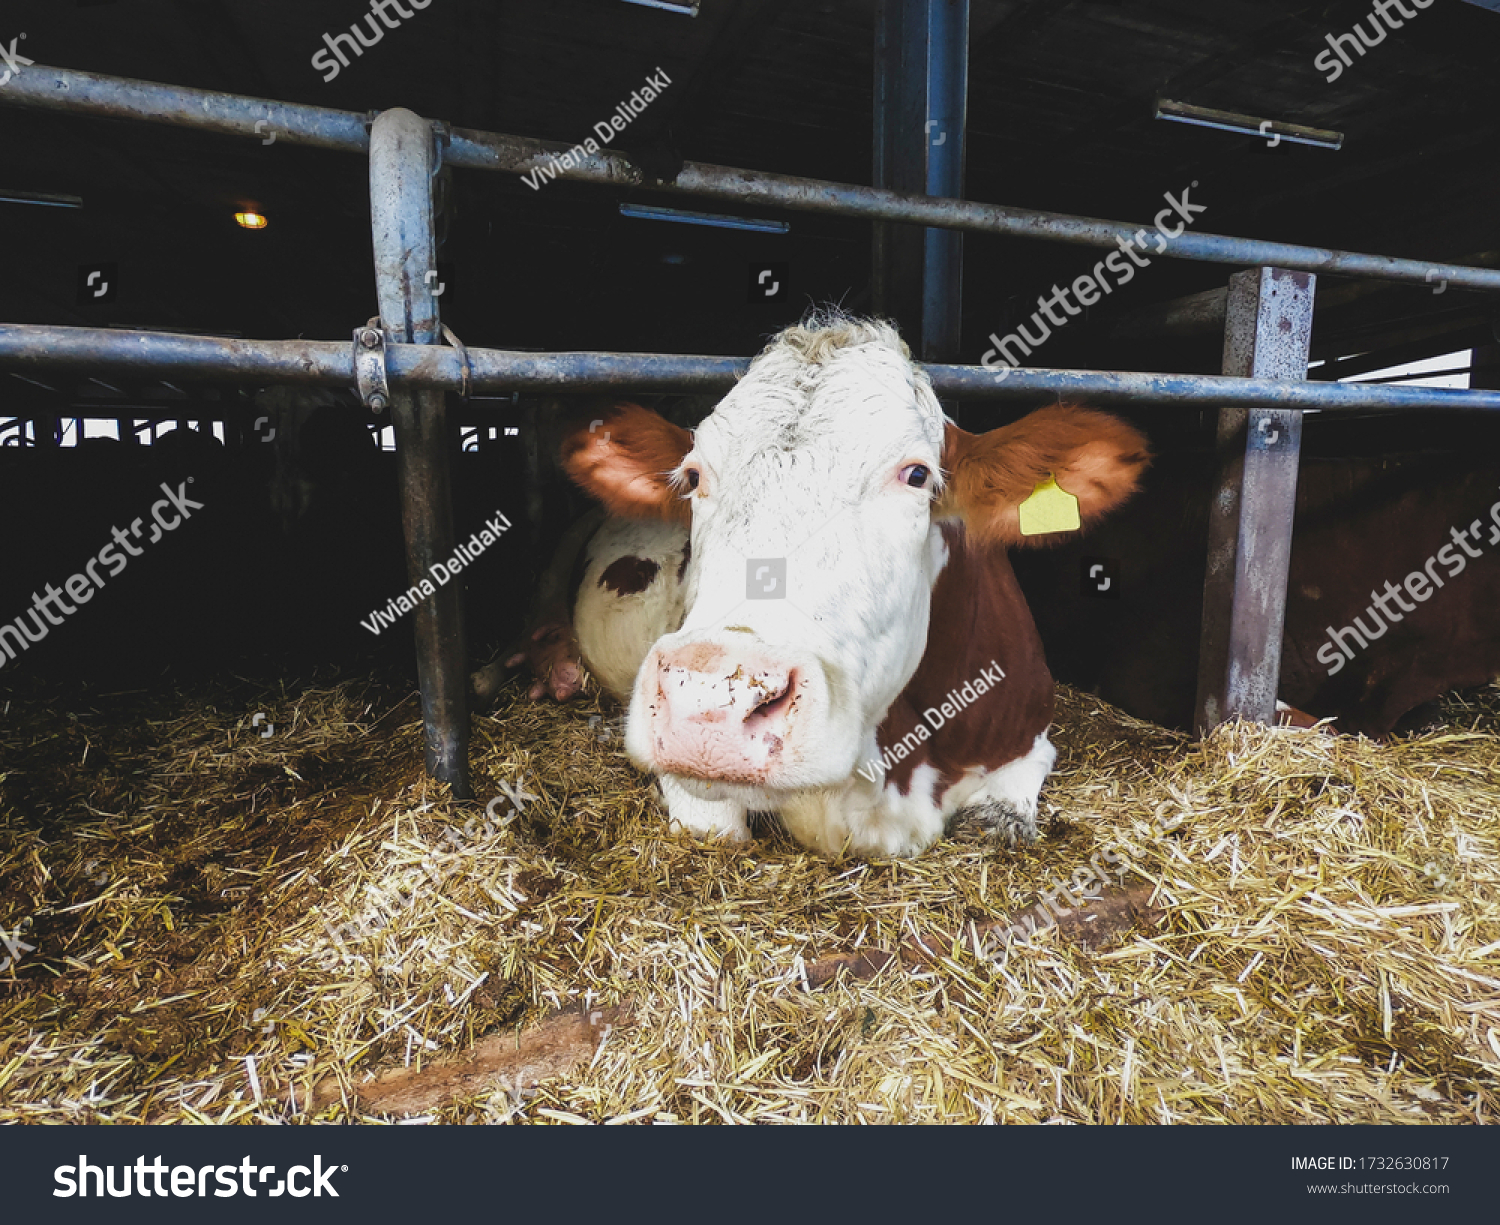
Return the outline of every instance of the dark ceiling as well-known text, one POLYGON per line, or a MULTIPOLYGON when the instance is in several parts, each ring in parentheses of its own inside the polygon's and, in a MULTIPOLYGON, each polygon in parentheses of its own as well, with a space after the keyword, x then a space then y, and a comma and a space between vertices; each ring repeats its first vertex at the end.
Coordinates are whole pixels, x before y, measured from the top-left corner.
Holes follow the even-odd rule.
MULTIPOLYGON (((1437 0, 1330 83, 1313 61, 1331 35, 1372 20, 1369 0, 972 0, 967 196, 978 200, 1143 222, 1194 179, 1203 230, 1451 262, 1499 249, 1500 14, 1459 0, 1437 0), (1345 132, 1342 151, 1282 145, 1154 120, 1157 96, 1345 132)), ((43 64, 362 112, 401 105, 460 126, 577 143, 659 68, 673 83, 618 145, 664 133, 692 160, 868 184, 871 172, 873 0, 705 0, 696 19, 616 0, 432 0, 328 82, 311 62, 324 37, 365 18, 370 0, 24 0, 0 10, 0 42, 43 64)), ((0 204, 5 256, 0 321, 175 328, 267 338, 341 339, 375 311, 365 163, 353 155, 0 106, 0 189, 82 195, 82 211, 0 204), (79 305, 78 268, 98 261, 119 266, 118 296, 109 304, 79 305), (271 219, 266 231, 242 231, 231 215, 251 203, 271 219)), ((452 276, 443 316, 470 345, 748 353, 813 300, 868 305, 869 224, 789 213, 790 234, 748 234, 621 218, 618 203, 652 195, 556 182, 535 191, 510 176, 458 170, 444 258, 452 276), (780 305, 747 303, 746 269, 757 260, 787 261, 792 295, 780 305)), ((1032 298, 1093 265, 1097 253, 1045 243, 966 237, 963 361, 977 361, 987 334, 1030 312, 1032 298)), ((1154 302, 1224 284, 1230 268, 1165 262, 1121 292, 1047 353, 1049 365, 1212 368, 1217 342, 1148 354, 1103 343, 1108 323, 1154 302)), ((1342 351, 1410 336, 1413 317, 1453 330, 1485 318, 1483 301, 1454 291, 1440 298, 1419 287, 1351 295, 1319 317, 1319 340, 1342 351)))

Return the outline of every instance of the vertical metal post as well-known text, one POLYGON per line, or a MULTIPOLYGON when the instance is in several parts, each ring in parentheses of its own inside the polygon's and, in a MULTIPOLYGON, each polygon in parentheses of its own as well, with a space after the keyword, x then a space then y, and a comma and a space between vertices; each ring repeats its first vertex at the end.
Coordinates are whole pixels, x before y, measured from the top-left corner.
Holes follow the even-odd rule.
POLYGON ((60 413, 66 413, 70 400, 60 392, 36 383, 6 380, 6 413, 23 419, 19 436, 24 440, 29 425, 33 446, 40 450, 54 450, 59 444, 60 413))
POLYGON ((33 418, 33 435, 35 446, 41 449, 57 449, 59 445, 60 419, 52 412, 43 412, 33 418))
MULTIPOLYGON (((437 269, 432 193, 440 157, 435 126, 405 108, 381 112, 371 129, 370 160, 371 205, 377 288, 382 330, 396 343, 432 344, 440 334, 438 302, 429 273, 437 269)), ((430 567, 453 556, 454 544, 449 445, 443 392, 394 390, 390 396, 410 582, 433 578, 430 567)), ((466 663, 460 582, 449 580, 416 607, 414 629, 426 740, 426 768, 433 778, 449 784, 455 797, 470 798, 467 753, 469 734, 466 663)))
MULTIPOLYGON (((1209 512, 1209 531, 1195 723, 1201 733, 1235 717, 1266 724, 1274 722, 1299 463, 1302 416, 1301 410, 1221 408, 1217 434, 1218 480, 1209 512)), ((1244 271, 1230 278, 1222 372, 1237 377, 1306 379, 1316 277, 1308 273, 1266 267, 1244 271)))
MULTIPOLYGON (((968 64, 969 0, 880 0, 876 17, 874 148, 874 186, 951 198, 962 198, 968 64)), ((947 363, 957 359, 960 337, 962 234, 956 231, 878 223, 874 226, 872 292, 875 312, 894 317, 923 361, 947 363)))
POLYGON ((225 434, 225 447, 232 453, 238 453, 247 449, 253 440, 252 430, 254 418, 250 416, 251 407, 248 398, 229 388, 217 388, 225 434))
POLYGON ((544 491, 549 475, 545 470, 544 447, 542 442, 543 416, 539 404, 532 397, 523 408, 521 441, 524 449, 526 491, 526 515, 529 542, 534 552, 539 554, 542 548, 545 513, 544 491))
POLYGON ((1471 352, 1471 362, 1472 372, 1470 382, 1470 390, 1489 389, 1500 389, 1500 344, 1492 344, 1474 348, 1471 352))

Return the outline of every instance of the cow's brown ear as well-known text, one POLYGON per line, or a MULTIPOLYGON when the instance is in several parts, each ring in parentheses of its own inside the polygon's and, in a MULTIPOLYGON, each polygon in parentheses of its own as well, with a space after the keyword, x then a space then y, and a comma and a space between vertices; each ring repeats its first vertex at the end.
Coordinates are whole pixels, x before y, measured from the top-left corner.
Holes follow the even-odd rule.
POLYGON ((634 403, 621 402, 600 411, 600 415, 587 422, 578 422, 563 438, 561 450, 563 466, 571 478, 583 489, 601 501, 610 513, 626 518, 653 519, 690 523, 692 510, 670 483, 670 475, 694 444, 690 432, 671 423, 652 411, 634 403))
POLYGON ((948 424, 943 458, 948 481, 936 507, 939 517, 962 520, 971 536, 979 542, 1008 545, 1057 543, 1067 537, 1067 532, 1022 535, 1019 508, 1051 476, 1061 489, 1076 497, 1083 529, 1133 494, 1151 458, 1146 437, 1117 417, 1078 406, 1060 405, 1035 411, 1019 421, 976 436, 948 424))

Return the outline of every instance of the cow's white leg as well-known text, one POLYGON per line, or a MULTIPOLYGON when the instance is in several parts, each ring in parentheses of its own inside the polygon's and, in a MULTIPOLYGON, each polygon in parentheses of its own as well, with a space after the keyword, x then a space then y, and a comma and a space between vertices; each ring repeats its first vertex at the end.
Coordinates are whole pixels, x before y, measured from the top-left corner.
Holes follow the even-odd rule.
POLYGON ((799 793, 778 809, 784 825, 798 841, 830 856, 848 855, 871 858, 914 857, 936 842, 944 830, 944 817, 935 797, 938 778, 935 768, 923 764, 913 772, 910 789, 904 794, 892 785, 872 786, 855 779, 841 788, 799 793))
POLYGON ((1035 841, 1038 836, 1037 821, 1039 792, 1056 760, 1056 751, 1044 732, 1038 735, 1030 751, 1024 756, 988 774, 981 783, 962 803, 960 812, 974 816, 998 838, 1010 844, 1035 841))
POLYGON ((745 805, 729 800, 721 801, 700 799, 691 795, 672 776, 660 775, 659 781, 668 809, 671 827, 685 830, 699 838, 730 843, 746 843, 750 838, 747 819, 749 810, 745 805))

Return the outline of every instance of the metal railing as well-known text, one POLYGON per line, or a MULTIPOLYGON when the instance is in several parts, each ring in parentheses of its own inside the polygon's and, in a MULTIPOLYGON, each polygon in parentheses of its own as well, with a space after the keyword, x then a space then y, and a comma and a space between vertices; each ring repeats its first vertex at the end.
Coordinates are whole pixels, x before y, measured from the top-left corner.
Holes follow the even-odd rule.
MULTIPOLYGON (((1500 410, 1500 390, 1468 390, 1164 373, 1022 368, 1009 370, 1003 380, 982 366, 925 365, 937 394, 957 399, 1034 400, 1049 396, 1115 405, 1134 403, 1205 407, 1234 406, 1324 410, 1381 409, 1500 410)), ((122 375, 171 372, 172 377, 351 387, 356 383, 351 342, 233 340, 176 334, 0 323, 0 368, 41 372, 78 369, 122 375)), ((730 389, 749 361, 735 357, 597 352, 525 352, 467 348, 468 386, 474 392, 566 390, 581 392, 636 391, 716 392, 730 389)), ((390 384, 415 390, 459 391, 465 381, 465 355, 447 346, 393 343, 383 347, 390 384)))
MULTIPOLYGON (((620 186, 637 186, 718 200, 1104 248, 1130 241, 1145 225, 921 195, 687 161, 673 182, 649 181, 625 155, 602 150, 558 169, 556 178, 620 186)), ((104 117, 137 119, 262 140, 269 132, 288 143, 366 153, 373 116, 33 65, 16 76, 0 94, 0 102, 104 117)), ((1457 288, 1500 293, 1500 270, 1466 267, 1186 231, 1168 243, 1164 257, 1241 266, 1276 266, 1294 270, 1430 284, 1440 276, 1457 288)), ((444 165, 525 175, 555 164, 571 147, 558 143, 445 126, 444 165)))
MULTIPOLYGON (((359 342, 255 341, 122 330, 0 324, 0 370, 85 369, 236 380, 360 386, 368 405, 390 400, 396 425, 409 570, 421 575, 428 560, 452 551, 451 509, 441 391, 668 389, 710 391, 728 388, 747 364, 740 358, 585 352, 528 353, 440 346, 436 298, 426 291, 423 260, 435 260, 430 180, 438 165, 530 175, 547 165, 560 179, 645 188, 747 204, 1105 248, 1132 241, 1140 225, 688 162, 670 183, 649 179, 625 155, 604 151, 558 163, 568 148, 558 143, 447 127, 399 110, 367 115, 30 65, 0 90, 0 104, 161 123, 264 141, 269 133, 289 143, 369 155, 381 328, 363 330, 380 390, 372 393, 369 353, 358 355, 359 342)), ((1500 393, 1312 382, 1281 370, 1282 378, 1034 369, 989 370, 981 366, 929 365, 935 390, 946 396, 996 399, 1077 398, 1105 404, 1148 403, 1251 410, 1233 425, 1255 445, 1273 413, 1312 409, 1500 409, 1500 393)), ((1156 254, 1193 261, 1428 284, 1439 277, 1458 288, 1500 293, 1500 271, 1183 231, 1156 254)), ((430 773, 467 793, 462 614, 455 588, 451 598, 418 609, 416 632, 430 773)), ((1274 663, 1260 659, 1256 681, 1269 671, 1274 695, 1274 663)), ((1263 582, 1285 584, 1284 568, 1263 582)))

